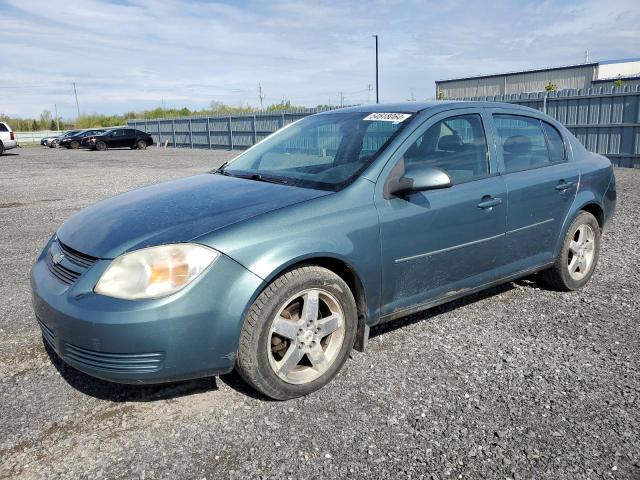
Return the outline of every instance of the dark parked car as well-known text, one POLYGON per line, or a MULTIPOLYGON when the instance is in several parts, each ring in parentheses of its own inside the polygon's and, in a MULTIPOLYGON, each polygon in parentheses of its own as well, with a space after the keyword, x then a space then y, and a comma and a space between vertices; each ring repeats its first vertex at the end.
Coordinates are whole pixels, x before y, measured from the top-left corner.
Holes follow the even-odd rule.
POLYGON ((103 129, 90 129, 81 131, 73 135, 67 136, 59 139, 58 143, 59 147, 65 147, 71 149, 77 149, 81 147, 81 143, 84 138, 98 135, 101 135, 107 130, 103 129))
POLYGON ((31 271, 34 309, 45 339, 65 362, 89 374, 116 382, 143 383, 164 382, 224 373, 236 368, 247 382, 270 398, 285 399, 307 394, 325 385, 341 369, 352 348, 364 350, 370 327, 536 272, 553 288, 570 291, 583 287, 594 273, 600 249, 601 234, 616 209, 616 183, 610 160, 587 150, 564 126, 538 111, 514 105, 483 102, 436 102, 356 107, 309 116, 280 130, 216 171, 128 192, 80 211, 67 220, 47 243, 31 271))
POLYGON ((96 150, 105 150, 108 148, 121 148, 144 149, 153 144, 153 139, 151 135, 136 129, 126 128, 116 128, 107 131, 100 135, 92 136, 88 141, 87 146, 96 150))

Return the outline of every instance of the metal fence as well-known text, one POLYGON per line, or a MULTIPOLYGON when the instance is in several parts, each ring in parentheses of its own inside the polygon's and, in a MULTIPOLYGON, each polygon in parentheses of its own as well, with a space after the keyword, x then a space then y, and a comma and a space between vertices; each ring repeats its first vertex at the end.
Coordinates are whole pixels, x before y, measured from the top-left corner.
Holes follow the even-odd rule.
POLYGON ((157 144, 181 148, 230 149, 246 149, 286 125, 311 114, 331 110, 333 108, 314 108, 277 112, 266 112, 251 114, 224 115, 189 117, 181 117, 169 119, 144 119, 130 120, 127 125, 148 132, 157 144))
MULTIPOLYGON (((468 98, 461 98, 456 100, 498 101, 523 105, 543 111, 562 123, 591 151, 606 155, 615 164, 619 166, 640 168, 640 86, 628 86, 624 87, 595 88, 583 90, 565 90, 557 92, 542 92, 468 98)), ((174 147, 244 149, 254 144, 285 125, 306 116, 326 109, 307 109, 294 111, 223 116, 185 117, 169 119, 137 120, 129 121, 129 125, 150 133, 158 144, 174 147)))
POLYGON ((470 100, 507 102, 526 106, 543 111, 566 126, 585 146, 588 150, 605 155, 617 166, 640 168, 640 87, 636 85, 623 87, 604 87, 581 90, 565 90, 557 92, 541 92, 482 97, 461 98, 457 100, 470 100))
POLYGON ((20 132, 14 132, 19 145, 29 144, 36 143, 40 143, 40 140, 44 137, 55 136, 60 135, 64 133, 64 131, 57 131, 48 130, 44 131, 20 132))

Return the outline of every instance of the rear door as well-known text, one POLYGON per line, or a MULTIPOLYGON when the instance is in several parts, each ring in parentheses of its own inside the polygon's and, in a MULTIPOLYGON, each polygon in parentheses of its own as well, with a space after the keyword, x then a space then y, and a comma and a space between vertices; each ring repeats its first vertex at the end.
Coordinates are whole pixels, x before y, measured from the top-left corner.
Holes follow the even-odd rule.
POLYGON ((579 171, 575 163, 570 161, 567 143, 559 130, 540 116, 523 114, 519 111, 504 109, 489 109, 492 113, 495 141, 499 157, 501 173, 508 191, 508 205, 505 255, 511 272, 516 272, 544 264, 552 261, 557 238, 561 233, 562 226, 576 194, 579 181, 579 171))
POLYGON ((138 131, 134 129, 124 129, 124 135, 122 141, 122 146, 125 147, 132 147, 136 144, 137 140, 137 135, 138 131))

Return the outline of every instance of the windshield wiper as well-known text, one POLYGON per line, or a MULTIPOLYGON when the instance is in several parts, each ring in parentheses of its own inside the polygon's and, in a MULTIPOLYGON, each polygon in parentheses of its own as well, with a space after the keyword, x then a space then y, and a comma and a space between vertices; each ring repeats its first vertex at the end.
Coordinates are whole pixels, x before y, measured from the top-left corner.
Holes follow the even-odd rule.
POLYGON ((211 171, 210 173, 216 173, 225 175, 229 175, 228 173, 224 171, 224 169, 229 163, 229 161, 228 161, 226 162, 225 162, 217 168, 211 171))
POLYGON ((239 171, 238 172, 230 171, 225 170, 226 165, 230 162, 227 162, 222 165, 216 169, 210 172, 211 173, 234 177, 277 184, 284 184, 286 185, 290 183, 288 179, 278 177, 266 176, 262 174, 258 173, 251 173, 239 171))
POLYGON ((281 184, 288 184, 289 182, 285 179, 278 177, 272 177, 263 175, 258 173, 253 174, 244 176, 245 175, 238 175, 239 177, 259 181, 270 183, 281 184))

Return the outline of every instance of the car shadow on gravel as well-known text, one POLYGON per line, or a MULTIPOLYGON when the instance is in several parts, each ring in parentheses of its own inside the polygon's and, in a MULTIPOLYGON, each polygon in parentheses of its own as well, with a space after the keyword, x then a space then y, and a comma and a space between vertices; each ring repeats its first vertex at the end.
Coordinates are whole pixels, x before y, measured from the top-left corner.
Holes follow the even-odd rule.
POLYGON ((147 402, 177 398, 183 396, 217 390, 216 377, 207 377, 188 381, 160 384, 137 385, 121 384, 111 382, 92 377, 66 364, 43 339, 43 344, 51 362, 66 382, 74 388, 84 394, 103 400, 115 402, 147 402))
POLYGON ((370 339, 391 331, 420 322, 429 320, 437 316, 494 296, 499 295, 516 288, 516 286, 542 288, 547 289, 548 287, 542 285, 536 276, 530 276, 493 287, 465 297, 445 303, 439 306, 422 311, 373 327, 370 332, 370 339))

